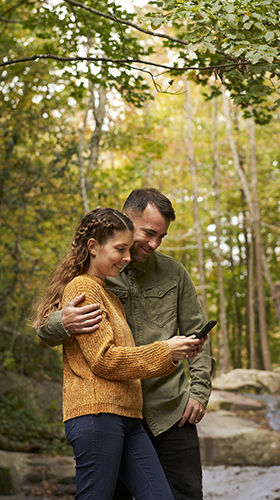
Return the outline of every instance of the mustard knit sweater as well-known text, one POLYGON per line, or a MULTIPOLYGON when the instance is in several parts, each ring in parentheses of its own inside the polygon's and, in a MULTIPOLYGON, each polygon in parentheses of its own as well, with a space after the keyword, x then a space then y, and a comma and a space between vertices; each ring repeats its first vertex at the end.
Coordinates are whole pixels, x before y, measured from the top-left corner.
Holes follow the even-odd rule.
POLYGON ((99 329, 89 334, 73 335, 63 342, 63 368, 64 372, 63 391, 63 421, 87 414, 109 413, 136 418, 142 418, 142 392, 140 378, 145 379, 168 375, 177 367, 172 361, 171 349, 166 341, 158 342, 143 346, 135 347, 134 340, 126 319, 122 305, 118 298, 111 292, 106 290, 105 282, 100 279, 86 275, 76 276, 65 288, 62 303, 62 308, 75 297, 85 292, 85 299, 79 306, 94 303, 99 303, 102 310, 102 320, 99 324, 99 329))

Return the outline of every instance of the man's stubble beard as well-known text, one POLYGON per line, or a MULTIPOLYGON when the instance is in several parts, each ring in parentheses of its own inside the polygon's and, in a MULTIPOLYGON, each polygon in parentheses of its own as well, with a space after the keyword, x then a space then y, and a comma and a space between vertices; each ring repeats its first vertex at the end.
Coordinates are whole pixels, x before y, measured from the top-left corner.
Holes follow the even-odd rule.
POLYGON ((137 247, 133 245, 130 250, 131 257, 132 261, 141 263, 146 261, 151 254, 152 252, 148 255, 146 256, 138 254, 137 247))

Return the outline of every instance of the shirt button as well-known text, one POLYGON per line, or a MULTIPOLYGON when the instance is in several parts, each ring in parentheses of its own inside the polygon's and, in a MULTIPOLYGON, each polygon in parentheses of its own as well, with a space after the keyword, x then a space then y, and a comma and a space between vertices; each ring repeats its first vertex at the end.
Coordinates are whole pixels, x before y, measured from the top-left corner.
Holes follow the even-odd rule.
POLYGON ((162 295, 162 291, 158 291, 158 295, 161 296, 162 295))

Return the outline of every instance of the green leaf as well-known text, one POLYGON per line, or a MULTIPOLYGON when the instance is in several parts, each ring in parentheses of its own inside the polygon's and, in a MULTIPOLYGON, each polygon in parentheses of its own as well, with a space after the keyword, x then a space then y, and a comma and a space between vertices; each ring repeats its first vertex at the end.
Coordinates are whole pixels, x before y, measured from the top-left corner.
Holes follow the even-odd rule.
POLYGON ((264 38, 268 41, 274 39, 274 32, 270 31, 266 33, 264 38))
POLYGON ((196 44, 189 44, 187 47, 187 49, 189 53, 194 52, 197 50, 198 46, 197 42, 196 44))
POLYGON ((165 20, 165 17, 161 16, 159 17, 157 17, 153 18, 152 23, 151 21, 151 26, 153 30, 155 30, 159 28, 165 20))
POLYGON ((230 14, 226 16, 226 19, 229 21, 227 22, 234 23, 235 23, 235 16, 234 14, 230 14))
POLYGON ((234 12, 235 6, 231 4, 227 3, 226 5, 225 3, 225 10, 230 13, 230 12, 234 12))
POLYGON ((274 58, 273 55, 268 54, 264 54, 263 57, 263 59, 269 62, 269 63, 273 63, 274 58))
POLYGON ((250 56, 250 61, 254 64, 255 64, 262 58, 262 54, 261 53, 258 53, 254 54, 251 58, 250 56))
POLYGON ((244 46, 236 50, 234 50, 234 55, 235 57, 239 57, 240 55, 246 51, 246 46, 245 48, 244 46))
POLYGON ((176 7, 176 1, 172 0, 167 0, 165 3, 165 8, 166 10, 170 10, 176 7))
POLYGON ((214 54, 216 51, 216 47, 212 44, 208 42, 205 41, 204 44, 210 52, 210 53, 214 54))

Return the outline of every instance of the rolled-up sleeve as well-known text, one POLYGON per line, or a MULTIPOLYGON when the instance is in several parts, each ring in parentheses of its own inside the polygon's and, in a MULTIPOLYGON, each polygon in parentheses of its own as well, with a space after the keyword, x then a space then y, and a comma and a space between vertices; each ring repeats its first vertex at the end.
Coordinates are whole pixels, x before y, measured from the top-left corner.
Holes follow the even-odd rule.
POLYGON ((44 343, 52 347, 62 344, 64 340, 70 337, 72 335, 65 328, 62 322, 62 310, 53 313, 46 324, 36 330, 37 334, 44 343))

